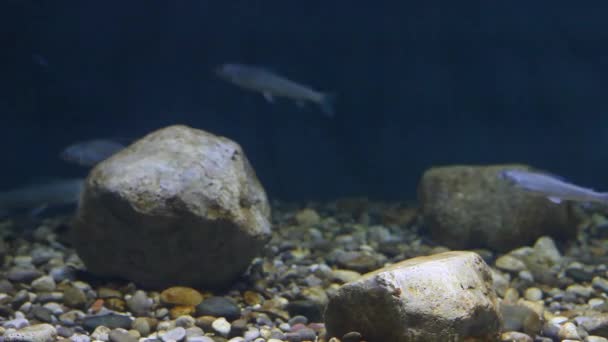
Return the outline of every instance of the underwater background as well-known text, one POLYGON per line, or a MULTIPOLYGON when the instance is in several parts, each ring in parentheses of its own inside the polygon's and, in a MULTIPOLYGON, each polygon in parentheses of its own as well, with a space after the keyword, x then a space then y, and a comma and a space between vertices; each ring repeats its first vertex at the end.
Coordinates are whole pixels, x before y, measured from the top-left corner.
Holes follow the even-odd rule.
POLYGON ((46 178, 84 176, 86 172, 57 158, 60 151, 73 142, 96 138, 136 139, 163 126, 180 123, 223 135, 241 143, 270 197, 288 200, 325 199, 347 196, 365 196, 381 199, 414 199, 417 181, 424 170, 434 165, 523 162, 599 189, 608 189, 608 165, 606 113, 608 108, 606 97, 608 30, 605 20, 608 3, 528 2, 382 2, 318 1, 294 2, 270 1, 137 1, 119 2, 7 0, 0 3, 0 23, 3 48, 0 57, 0 143, 3 147, 0 189, 4 189, 46 178), (300 108, 287 99, 270 104, 259 95, 227 84, 214 75, 212 69, 225 62, 261 65, 289 78, 336 95, 335 118, 326 118, 314 104, 300 108))

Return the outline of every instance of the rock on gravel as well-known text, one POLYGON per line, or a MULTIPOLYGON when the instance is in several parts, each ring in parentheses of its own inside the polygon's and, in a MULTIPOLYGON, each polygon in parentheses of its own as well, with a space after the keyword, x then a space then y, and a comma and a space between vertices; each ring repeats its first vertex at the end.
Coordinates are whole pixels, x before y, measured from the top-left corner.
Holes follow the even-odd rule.
POLYGON ((506 168, 530 169, 523 165, 497 165, 493 166, 453 166, 432 168, 424 173, 419 184, 418 195, 425 222, 435 240, 451 248, 489 248, 493 250, 503 251, 529 244, 542 235, 548 235, 558 238, 572 238, 576 233, 575 227, 577 219, 567 203, 555 204, 543 197, 531 194, 519 189, 500 177, 499 173, 506 168))
POLYGON ((446 341, 465 338, 476 338, 492 340, 498 338, 500 322, 497 299, 493 289, 490 269, 477 253, 455 251, 410 259, 364 275, 360 278, 344 285, 330 298, 325 314, 325 320, 328 336, 341 337, 348 332, 359 331, 365 340, 402 342, 421 341, 446 341))
POLYGON ((57 331, 52 325, 48 324, 37 324, 20 329, 16 331, 6 333, 4 336, 4 342, 49 342, 53 341, 57 335, 57 331))
POLYGON ((160 288, 175 284, 217 288, 229 284, 243 272, 254 257, 258 255, 270 236, 269 207, 266 195, 241 147, 229 139, 185 126, 170 126, 148 135, 96 166, 86 180, 76 220, 74 232, 74 246, 89 270, 97 275, 124 278, 149 287, 160 288))

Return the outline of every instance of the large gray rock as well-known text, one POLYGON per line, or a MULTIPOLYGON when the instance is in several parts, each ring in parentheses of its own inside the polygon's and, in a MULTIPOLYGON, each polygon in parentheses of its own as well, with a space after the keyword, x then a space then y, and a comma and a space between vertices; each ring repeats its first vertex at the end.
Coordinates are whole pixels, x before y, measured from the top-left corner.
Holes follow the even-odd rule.
POLYGON ((562 239, 574 237, 576 233, 575 227, 577 220, 576 216, 568 203, 556 204, 541 196, 528 193, 514 186, 499 176, 499 172, 506 168, 530 169, 522 165, 496 165, 494 166, 454 166, 433 168, 425 172, 419 184, 418 195, 425 223, 428 227, 433 239, 453 249, 488 248, 499 251, 506 251, 516 247, 530 244, 543 234, 562 239))
POLYGON ((430 256, 413 258, 367 274, 356 280, 342 286, 330 299, 325 312, 325 322, 329 336, 342 337, 346 332, 359 331, 367 341, 390 341, 395 342, 428 341, 459 341, 467 339, 484 341, 497 339, 500 326, 499 312, 497 298, 494 292, 490 270, 481 257, 474 252, 447 252, 430 256))
POLYGON ((229 139, 184 126, 172 126, 151 133, 98 165, 92 170, 86 181, 75 223, 74 244, 80 256, 90 271, 102 276, 122 277, 146 286, 158 288, 176 284, 193 286, 216 287, 228 284, 242 273, 270 237, 269 207, 266 195, 240 146, 229 139))

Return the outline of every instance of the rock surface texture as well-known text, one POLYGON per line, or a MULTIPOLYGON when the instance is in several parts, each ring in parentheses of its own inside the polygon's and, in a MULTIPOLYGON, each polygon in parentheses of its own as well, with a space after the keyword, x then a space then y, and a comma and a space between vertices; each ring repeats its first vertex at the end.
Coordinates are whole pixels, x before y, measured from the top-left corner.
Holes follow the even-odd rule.
POLYGON ((410 259, 364 275, 359 279, 343 285, 334 296, 330 298, 325 314, 325 320, 328 336, 342 336, 350 331, 358 331, 366 341, 391 341, 395 342, 428 341, 458 341, 462 340, 479 341, 493 340, 498 337, 500 325, 498 302, 492 284, 490 269, 478 254, 471 252, 461 252, 457 251, 410 259))
POLYGON ((96 166, 87 177, 75 223, 74 245, 89 270, 98 275, 120 277, 151 287, 157 288, 172 285, 215 287, 227 285, 243 272, 270 237, 269 206, 266 195, 240 146, 229 139, 184 126, 170 126, 150 134, 96 166))
POLYGON ((509 168, 530 169, 522 165, 497 165, 493 166, 454 166, 433 168, 425 172, 419 184, 418 196, 425 222, 431 233, 433 239, 451 248, 461 249, 476 248, 488 248, 500 251, 505 251, 523 245, 529 244, 542 235, 549 235, 559 239, 570 238, 576 235, 576 230, 571 228, 576 225, 576 218, 568 203, 556 204, 541 196, 525 192, 501 178, 500 173, 503 169, 509 168))

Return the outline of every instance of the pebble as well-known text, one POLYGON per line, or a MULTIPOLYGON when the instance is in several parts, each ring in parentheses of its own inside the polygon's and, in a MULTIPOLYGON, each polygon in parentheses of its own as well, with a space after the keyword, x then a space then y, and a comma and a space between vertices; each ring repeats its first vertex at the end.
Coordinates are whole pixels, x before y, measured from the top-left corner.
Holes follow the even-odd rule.
POLYGON ((142 317, 138 317, 133 321, 131 327, 136 330, 143 336, 148 336, 151 330, 148 319, 142 317))
POLYGON ((587 342, 608 342, 608 339, 600 336, 596 336, 590 335, 591 336, 587 336, 584 341, 587 342))
POLYGON ((495 263, 496 267, 501 270, 511 272, 518 272, 526 269, 526 266, 524 262, 510 255, 503 255, 498 258, 495 263))
POLYGON ((69 286, 64 289, 63 297, 64 295, 64 304, 71 307, 76 308, 81 308, 85 306, 87 299, 85 292, 81 288, 74 286, 69 286))
POLYGON ((36 269, 32 268, 12 267, 6 275, 7 279, 13 282, 28 283, 42 276, 42 272, 36 269))
POLYGON ((75 334, 70 337, 70 341, 75 342, 90 342, 90 337, 86 335, 82 334, 75 334))
POLYGON ((161 335, 161 339, 165 342, 175 341, 179 341, 183 339, 186 335, 186 330, 182 327, 177 327, 168 331, 161 335))
POLYGON ((295 218, 296 221, 298 225, 303 226, 308 226, 308 227, 317 225, 320 221, 320 217, 317 212, 313 209, 306 208, 296 213, 295 218))
POLYGON ((542 290, 536 287, 532 287, 527 289, 524 293, 524 296, 527 300, 534 301, 542 300, 543 296, 542 290))
POLYGON ((192 336, 186 338, 186 342, 215 342, 211 337, 205 336, 192 336))
POLYGON ((239 318, 241 314, 241 311, 237 304, 232 300, 224 297, 215 297, 210 297, 202 301, 196 308, 196 314, 200 316, 205 316, 205 315, 217 317, 224 317, 228 320, 233 320, 239 318))
POLYGON ((47 323, 51 323, 56 319, 53 315, 52 311, 44 307, 40 306, 34 306, 31 312, 33 314, 34 318, 38 319, 40 321, 47 323))
POLYGON ((604 279, 606 278, 598 277, 597 276, 593 278, 592 282, 592 286, 601 290, 604 292, 608 293, 608 280, 604 279))
POLYGON ((342 342, 357 342, 361 341, 362 337, 361 333, 354 331, 353 331, 346 333, 342 338, 342 342))
POLYGON ((181 316, 176 319, 175 321, 175 325, 179 327, 182 327, 186 329, 194 326, 195 324, 195 320, 192 316, 186 315, 185 316, 181 316))
POLYGON ((2 325, 3 328, 11 328, 20 329, 25 327, 29 325, 29 321, 26 318, 22 317, 17 317, 13 319, 8 321, 3 322, 2 325))
POLYGON ((169 304, 178 305, 195 306, 199 304, 203 299, 201 293, 196 290, 192 288, 180 286, 168 288, 161 292, 160 298, 162 302, 169 304))
POLYGON ((211 326, 218 334, 225 337, 229 335, 231 328, 231 324, 223 317, 217 318, 219 319, 214 320, 211 326))
POLYGON ((578 284, 574 284, 567 287, 566 292, 569 293, 573 294, 577 296, 588 298, 589 297, 593 294, 593 289, 592 287, 584 286, 578 284))
POLYGON ((114 342, 136 342, 139 340, 138 339, 130 334, 126 331, 121 329, 116 329, 111 331, 108 335, 109 339, 109 341, 114 342))
POLYGON ((49 324, 43 323, 25 327, 16 331, 8 332, 3 336, 5 342, 49 342, 54 341, 55 337, 57 336, 57 332, 56 328, 49 324))
POLYGON ((565 322, 560 328, 558 332, 558 337, 562 340, 568 339, 575 340, 579 340, 581 339, 576 326, 574 323, 570 322, 565 322))
POLYGON ((91 334, 91 338, 95 340, 105 341, 109 341, 109 334, 111 331, 111 329, 107 327, 103 326, 99 326, 95 328, 91 334))
POLYGON ((50 292, 55 290, 56 286, 55 280, 50 276, 42 276, 32 281, 31 285, 34 290, 42 292, 50 292))
POLYGON ((152 299, 147 296, 145 292, 141 290, 137 290, 131 297, 127 299, 126 303, 128 308, 137 316, 145 315, 150 310, 154 303, 152 299))
POLYGON ((250 327, 249 329, 245 331, 244 336, 245 340, 248 341, 252 341, 259 337, 260 337, 260 330, 254 327, 250 327))
POLYGON ((511 331, 509 332, 505 332, 501 334, 500 339, 501 342, 533 342, 534 340, 528 335, 524 333, 511 331))

